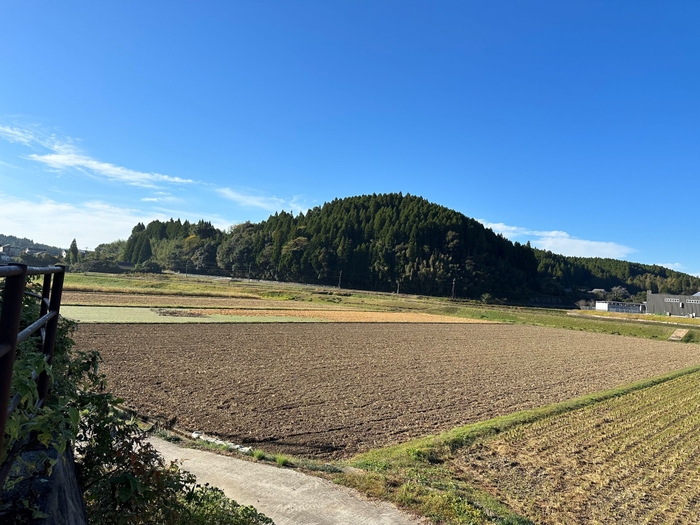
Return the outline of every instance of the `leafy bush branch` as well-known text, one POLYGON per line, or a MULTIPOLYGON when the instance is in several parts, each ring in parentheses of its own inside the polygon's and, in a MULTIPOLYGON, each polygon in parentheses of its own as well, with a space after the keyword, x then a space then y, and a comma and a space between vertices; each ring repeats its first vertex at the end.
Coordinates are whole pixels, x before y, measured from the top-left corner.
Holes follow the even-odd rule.
MULTIPOLYGON (((74 350, 71 336, 76 324, 61 318, 52 365, 48 365, 38 349, 38 340, 30 339, 18 347, 11 392, 21 394, 20 404, 8 420, 4 446, 0 453, 0 460, 4 461, 10 449, 36 448, 37 444, 55 448, 61 455, 68 446, 75 446, 76 468, 90 522, 104 524, 146 524, 159 523, 171 525, 189 524, 256 525, 272 524, 271 520, 251 507, 239 505, 225 496, 221 490, 210 486, 197 484, 194 476, 183 470, 174 462, 167 464, 134 420, 125 417, 119 407, 121 400, 114 397, 107 389, 104 375, 99 373, 100 354, 96 352, 79 352, 74 350), (51 388, 45 407, 36 408, 39 396, 35 379, 43 370, 49 375, 51 388)), ((0 518, 19 523, 35 517, 30 500, 1 503, 0 518)), ((39 304, 28 296, 23 303, 22 326, 26 326, 39 317, 39 304)), ((22 479, 15 476, 3 489, 8 491, 22 479)), ((49 474, 54 464, 46 455, 44 469, 49 474)), ((29 283, 28 288, 36 288, 35 284, 29 283)))

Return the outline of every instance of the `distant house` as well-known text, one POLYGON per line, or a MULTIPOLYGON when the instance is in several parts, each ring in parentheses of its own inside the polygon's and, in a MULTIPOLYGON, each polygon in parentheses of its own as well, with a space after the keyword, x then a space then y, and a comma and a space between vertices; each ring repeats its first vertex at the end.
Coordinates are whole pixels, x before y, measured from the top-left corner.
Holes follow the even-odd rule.
POLYGON ((34 256, 42 256, 47 254, 46 250, 41 249, 29 248, 25 248, 23 251, 24 254, 26 254, 34 256))
POLYGON ((595 294, 605 294, 607 293, 605 289, 600 289, 596 288, 591 290, 590 293, 595 294))
POLYGON ((654 314, 681 316, 692 316, 690 317, 700 316, 700 298, 699 294, 687 295, 655 294, 647 290, 647 313, 654 314))
POLYGON ((632 303, 613 301, 596 301, 595 311, 603 311, 625 313, 646 313, 646 305, 639 303, 632 303))
POLYGON ((22 252, 22 248, 12 246, 8 244, 0 246, 0 253, 8 257, 18 257, 22 252))

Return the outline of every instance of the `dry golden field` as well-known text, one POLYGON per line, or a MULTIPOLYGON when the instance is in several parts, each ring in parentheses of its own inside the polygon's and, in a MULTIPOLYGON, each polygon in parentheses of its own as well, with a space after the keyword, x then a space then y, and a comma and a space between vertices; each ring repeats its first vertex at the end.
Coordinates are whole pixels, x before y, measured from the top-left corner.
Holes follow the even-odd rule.
POLYGON ((521 514, 540 524, 620 524, 656 523, 663 524, 700 524, 700 373, 693 373, 656 386, 602 402, 589 407, 515 428, 498 436, 462 450, 452 465, 456 477, 488 490, 521 514))

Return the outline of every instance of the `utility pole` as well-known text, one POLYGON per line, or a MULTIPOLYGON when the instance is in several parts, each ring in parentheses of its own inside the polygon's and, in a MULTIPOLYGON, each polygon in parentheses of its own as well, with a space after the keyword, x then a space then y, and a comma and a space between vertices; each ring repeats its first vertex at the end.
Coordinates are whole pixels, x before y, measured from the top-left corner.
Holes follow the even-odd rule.
POLYGON ((455 295, 455 290, 456 278, 453 278, 452 289, 452 300, 455 300, 456 296, 455 295))
POLYGON ((398 295, 400 292, 400 283, 401 282, 397 281, 397 289, 396 294, 398 295))
POLYGON ((252 263, 249 263, 248 274, 248 280, 250 280, 251 267, 252 263))
POLYGON ((187 260, 186 263, 186 279, 188 275, 188 270, 189 260, 187 260))
POLYGON ((342 269, 340 272, 338 284, 338 289, 342 288, 341 287, 342 273, 342 269))
POLYGON ((235 262, 232 266, 232 278, 235 278, 235 274, 236 264, 235 262))

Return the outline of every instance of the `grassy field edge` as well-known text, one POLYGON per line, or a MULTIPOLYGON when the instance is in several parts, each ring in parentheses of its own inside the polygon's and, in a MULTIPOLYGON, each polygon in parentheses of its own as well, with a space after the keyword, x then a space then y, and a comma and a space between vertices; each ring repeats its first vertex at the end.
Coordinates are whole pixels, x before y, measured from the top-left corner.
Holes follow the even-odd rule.
POLYGON ((427 517, 435 523, 450 523, 479 524, 483 523, 530 524, 529 520, 515 513, 508 507, 489 494, 456 478, 446 464, 455 452, 478 441, 516 427, 554 416, 584 408, 604 401, 658 385, 686 375, 700 371, 700 364, 662 375, 530 410, 523 411, 455 428, 440 434, 420 438, 401 444, 361 453, 347 461, 348 468, 341 474, 334 476, 335 482, 357 489, 372 497, 390 501, 411 512, 427 517))

